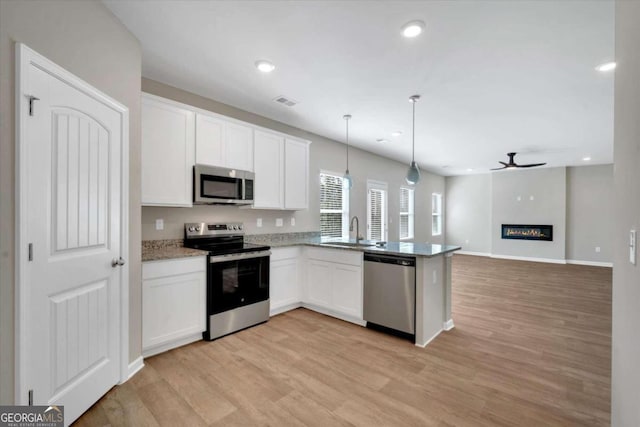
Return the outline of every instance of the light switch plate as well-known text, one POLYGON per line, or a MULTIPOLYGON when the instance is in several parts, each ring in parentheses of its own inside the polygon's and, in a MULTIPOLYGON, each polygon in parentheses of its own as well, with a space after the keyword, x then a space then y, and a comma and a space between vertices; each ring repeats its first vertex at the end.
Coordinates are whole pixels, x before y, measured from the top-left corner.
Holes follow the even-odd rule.
POLYGON ((262 227, 262 218, 257 218, 256 222, 256 226, 258 227, 262 227))
POLYGON ((291 226, 295 226, 296 225, 296 221, 295 217, 291 217, 290 221, 291 225, 291 226))
POLYGON ((277 218, 276 221, 276 227, 282 227, 283 225, 283 219, 281 218, 277 218))
POLYGON ((634 265, 636 265, 637 240, 636 230, 632 230, 630 231, 629 240, 629 262, 634 265))
POLYGON ((164 229, 164 223, 163 219, 156 219, 155 224, 155 229, 159 231, 164 229))

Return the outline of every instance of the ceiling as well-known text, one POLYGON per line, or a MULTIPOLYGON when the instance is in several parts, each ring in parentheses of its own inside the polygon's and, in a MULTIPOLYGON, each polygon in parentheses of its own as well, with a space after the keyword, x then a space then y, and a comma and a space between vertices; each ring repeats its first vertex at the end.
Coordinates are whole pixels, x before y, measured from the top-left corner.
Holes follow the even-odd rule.
POLYGON ((411 105, 407 98, 415 93, 423 96, 416 106, 416 160, 422 168, 445 176, 484 172, 506 160, 506 152, 517 151, 516 162, 547 162, 549 166, 582 165, 588 155, 591 164, 613 163, 613 73, 600 73, 593 68, 614 58, 614 5, 613 1, 171 1, 103 1, 141 42, 143 56, 142 75, 335 140, 345 141, 344 114, 351 114, 350 142, 357 147, 408 163, 411 158, 411 105), (418 19, 426 22, 426 30, 415 39, 406 39, 399 32, 403 24, 418 19), (257 71, 253 64, 261 58, 273 62, 277 67, 270 75, 257 71), (272 100, 280 94, 300 102, 289 108, 272 100), (404 133, 397 138, 390 134, 398 129, 404 133))

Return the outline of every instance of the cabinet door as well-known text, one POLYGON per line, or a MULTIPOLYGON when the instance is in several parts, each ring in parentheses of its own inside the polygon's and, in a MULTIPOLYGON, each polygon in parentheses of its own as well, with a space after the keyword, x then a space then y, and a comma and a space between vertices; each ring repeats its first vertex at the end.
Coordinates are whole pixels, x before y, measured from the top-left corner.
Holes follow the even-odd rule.
POLYGON ((225 131, 225 122, 216 117, 198 113, 196 116, 196 163, 201 164, 225 167, 225 149, 224 145, 225 131))
POLYGON ((226 148, 226 167, 233 169, 238 169, 252 171, 254 170, 253 159, 253 131, 251 127, 232 123, 226 123, 224 132, 225 136, 224 140, 224 144, 226 148))
POLYGON ((315 305, 330 309, 331 307, 332 292, 331 287, 332 265, 326 262, 310 259, 307 264, 306 296, 304 301, 315 305))
POLYGON ((206 328, 206 275, 204 271, 150 279, 143 281, 142 343, 143 349, 147 349, 198 333, 203 332, 206 328))
POLYGON ((194 130, 195 114, 191 111, 179 107, 169 102, 165 102, 155 97, 143 95, 141 111, 142 115, 141 174, 141 199, 142 205, 160 206, 192 206, 192 169, 194 162, 194 130))
POLYGON ((271 310, 277 309, 289 305, 301 302, 298 262, 297 259, 285 259, 281 260, 271 261, 270 268, 270 306, 271 310))
POLYGON ((285 142, 285 209, 308 209, 308 185, 309 153, 309 146, 307 142, 287 138, 285 142))
POLYGON ((331 284, 332 294, 332 306, 333 310, 358 319, 362 319, 363 315, 362 310, 363 296, 362 275, 362 271, 361 267, 339 264, 334 264, 333 268, 331 284))
POLYGON ((275 134, 265 132, 256 130, 254 133, 254 171, 255 175, 254 202, 253 208, 278 209, 282 209, 284 205, 283 189, 284 171, 284 138, 275 134))

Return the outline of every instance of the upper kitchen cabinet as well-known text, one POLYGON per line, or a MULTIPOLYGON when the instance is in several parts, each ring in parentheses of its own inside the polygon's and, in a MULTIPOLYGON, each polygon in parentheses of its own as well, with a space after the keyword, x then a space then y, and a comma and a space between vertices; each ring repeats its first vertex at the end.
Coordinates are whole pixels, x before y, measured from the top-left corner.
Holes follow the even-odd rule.
POLYGON ((152 206, 192 206, 192 169, 194 161, 195 139, 195 112, 184 108, 180 104, 151 95, 143 94, 142 99, 142 116, 141 177, 142 190, 141 201, 143 205, 152 206))
POLYGON ((310 142, 256 129, 254 133, 254 163, 255 181, 254 208, 261 209, 302 210, 308 208, 308 188, 309 146, 310 142))
POLYGON ((227 120, 216 115, 204 113, 196 113, 196 163, 243 170, 253 171, 253 129, 249 126, 227 120))

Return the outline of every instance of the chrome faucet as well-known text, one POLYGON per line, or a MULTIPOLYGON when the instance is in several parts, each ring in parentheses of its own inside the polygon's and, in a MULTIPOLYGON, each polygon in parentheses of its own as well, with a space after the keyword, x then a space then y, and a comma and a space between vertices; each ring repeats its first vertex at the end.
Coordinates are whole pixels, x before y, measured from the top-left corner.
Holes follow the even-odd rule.
POLYGON ((353 231, 353 225, 355 219, 356 225, 356 244, 359 244, 360 237, 359 232, 359 220, 357 216, 354 216, 351 218, 349 230, 352 231, 353 231))

